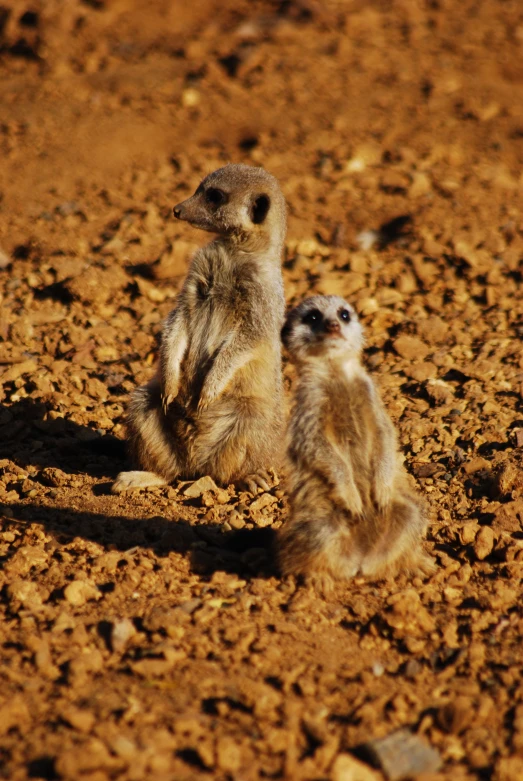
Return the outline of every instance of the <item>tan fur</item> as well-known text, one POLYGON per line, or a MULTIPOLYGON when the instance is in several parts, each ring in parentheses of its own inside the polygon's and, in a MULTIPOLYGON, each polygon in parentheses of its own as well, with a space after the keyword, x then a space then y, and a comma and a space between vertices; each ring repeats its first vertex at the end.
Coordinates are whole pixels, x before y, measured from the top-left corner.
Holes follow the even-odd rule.
POLYGON ((283 341, 298 369, 298 380, 288 438, 288 485, 291 513, 279 536, 280 564, 283 574, 301 574, 325 591, 333 579, 342 579, 360 575, 376 578, 390 576, 400 571, 427 574, 434 569, 433 561, 422 551, 421 540, 428 523, 420 499, 412 489, 398 454, 395 430, 371 379, 361 364, 362 332, 355 312, 343 299, 333 296, 318 296, 306 300, 290 312, 282 332, 283 341))
MULTIPOLYGON (((219 237, 195 254, 174 310, 167 319, 162 334, 158 376, 132 395, 127 425, 131 454, 139 467, 168 482, 178 477, 195 478, 206 474, 223 484, 244 479, 252 491, 258 486, 267 488, 267 469, 278 465, 282 444, 283 414, 280 331, 284 315, 284 301, 281 258, 286 229, 286 205, 277 181, 263 169, 242 165, 228 165, 207 176, 192 197, 174 208, 175 216, 203 229, 217 233, 219 237)), ((128 472, 119 474, 112 491, 117 492, 146 484, 148 478, 128 472)))

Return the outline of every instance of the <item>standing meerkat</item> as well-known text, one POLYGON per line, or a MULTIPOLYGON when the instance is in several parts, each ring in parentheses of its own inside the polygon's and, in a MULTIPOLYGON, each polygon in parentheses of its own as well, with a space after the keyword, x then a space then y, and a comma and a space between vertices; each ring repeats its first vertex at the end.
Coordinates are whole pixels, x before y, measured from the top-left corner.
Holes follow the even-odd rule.
POLYGON ((305 300, 288 314, 282 333, 283 342, 297 368, 298 382, 289 429, 288 460, 288 487, 291 512, 279 535, 280 563, 283 574, 300 574, 310 578, 322 588, 327 590, 332 580, 360 575, 376 578, 389 576, 402 569, 428 574, 433 568, 433 561, 422 551, 421 542, 427 523, 420 500, 410 486, 407 474, 399 458, 395 431, 374 384, 361 362, 363 332, 354 309, 338 296, 317 296, 305 300))
POLYGON ((219 236, 195 254, 175 306, 165 322, 161 337, 159 368, 156 377, 132 394, 127 424, 131 456, 142 471, 120 472, 112 488, 113 493, 141 487, 164 485, 176 478, 192 479, 208 474, 222 485, 241 480, 253 492, 270 489, 268 468, 276 466, 282 446, 283 406, 280 333, 285 311, 281 261, 286 229, 286 203, 276 179, 263 169, 240 164, 229 164, 203 179, 193 196, 173 208, 175 217, 219 236))

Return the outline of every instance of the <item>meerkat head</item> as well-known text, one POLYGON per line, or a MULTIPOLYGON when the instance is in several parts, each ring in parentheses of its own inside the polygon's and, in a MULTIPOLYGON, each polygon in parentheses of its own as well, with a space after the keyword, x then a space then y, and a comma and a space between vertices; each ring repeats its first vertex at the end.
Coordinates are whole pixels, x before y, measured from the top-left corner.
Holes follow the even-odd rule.
POLYGON ((281 333, 283 342, 293 361, 300 363, 309 359, 326 357, 344 360, 355 358, 359 359, 363 345, 363 332, 354 308, 339 296, 329 295, 327 296, 315 296, 304 300, 288 314, 281 333))
POLYGON ((264 169, 240 164, 229 164, 213 172, 201 182, 193 196, 174 207, 174 215, 179 219, 184 220, 201 229, 229 237, 249 249, 260 250, 275 244, 282 244, 285 236, 286 224, 286 209, 285 200, 276 179, 264 169))

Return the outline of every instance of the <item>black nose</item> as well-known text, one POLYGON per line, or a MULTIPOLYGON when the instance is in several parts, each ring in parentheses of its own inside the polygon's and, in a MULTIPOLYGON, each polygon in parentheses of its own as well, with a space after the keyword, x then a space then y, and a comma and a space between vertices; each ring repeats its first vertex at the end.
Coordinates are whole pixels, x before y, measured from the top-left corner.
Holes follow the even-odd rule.
POLYGON ((336 321, 326 321, 324 327, 327 333, 335 333, 340 331, 340 324, 336 321))
POLYGON ((181 207, 180 205, 176 205, 173 209, 173 213, 176 218, 180 219, 181 215, 181 207))

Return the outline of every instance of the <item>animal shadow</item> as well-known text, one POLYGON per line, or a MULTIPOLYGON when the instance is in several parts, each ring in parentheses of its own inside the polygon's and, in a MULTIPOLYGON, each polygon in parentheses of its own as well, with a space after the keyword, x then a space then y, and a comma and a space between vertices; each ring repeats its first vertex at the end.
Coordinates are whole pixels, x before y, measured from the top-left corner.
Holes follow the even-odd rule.
POLYGON ((103 434, 93 428, 78 424, 68 419, 59 417, 52 419, 47 415, 53 408, 43 402, 25 398, 9 406, 0 405, 0 459, 7 458, 22 466, 32 465, 42 469, 48 467, 58 468, 68 474, 88 474, 94 477, 106 476, 113 477, 124 468, 126 460, 125 442, 109 434, 103 434))
POLYGON ((210 576, 217 570, 236 574, 248 579, 255 577, 270 577, 276 575, 275 532, 267 528, 263 529, 222 531, 220 527, 193 525, 182 519, 169 520, 160 516, 145 519, 106 515, 69 508, 60 508, 21 503, 0 504, 0 514, 10 523, 23 525, 35 522, 40 523, 59 545, 65 545, 78 537, 98 543, 107 550, 119 550, 123 552, 136 548, 153 550, 160 557, 167 556, 172 551, 189 556, 192 570, 203 576, 210 576))

